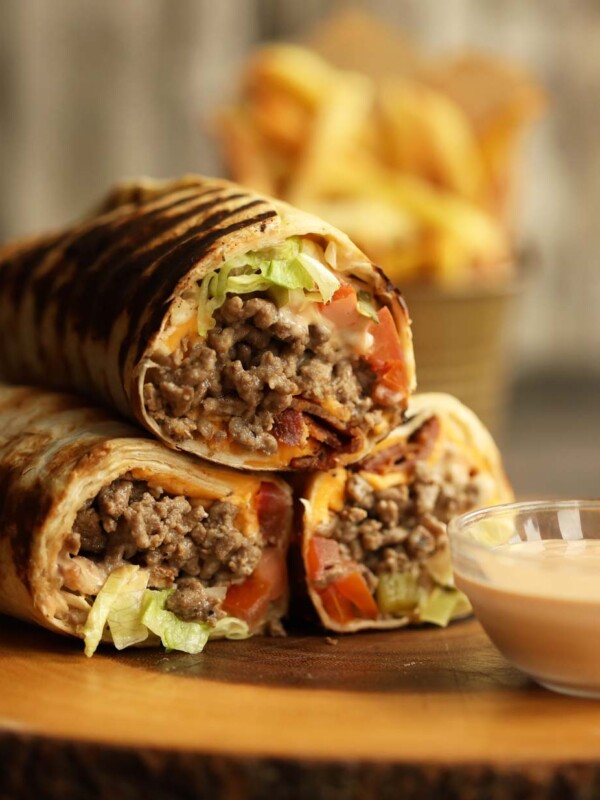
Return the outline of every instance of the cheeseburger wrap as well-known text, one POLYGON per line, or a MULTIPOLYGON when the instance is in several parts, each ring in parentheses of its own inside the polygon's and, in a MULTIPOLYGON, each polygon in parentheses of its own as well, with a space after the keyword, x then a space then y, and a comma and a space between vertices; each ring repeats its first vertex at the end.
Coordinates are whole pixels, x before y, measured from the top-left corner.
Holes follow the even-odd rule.
POLYGON ((357 465, 314 474, 308 481, 303 500, 304 510, 301 538, 302 556, 308 591, 321 623, 327 628, 345 633, 367 628, 395 628, 422 621, 443 625, 471 610, 464 596, 454 587, 446 528, 453 517, 477 507, 512 501, 513 494, 504 474, 498 450, 487 430, 473 413, 453 397, 443 394, 422 394, 411 398, 407 419, 357 465))
POLYGON ((407 309, 387 279, 345 235, 321 220, 229 182, 192 176, 173 183, 140 182, 115 189, 95 215, 58 234, 6 246, 0 252, 0 361, 5 379, 83 393, 133 418, 168 445, 220 463, 244 469, 322 469, 359 460, 400 421, 414 383, 414 361, 407 309))
POLYGON ((291 527, 291 490, 275 476, 239 473, 190 459, 141 436, 140 432, 71 396, 47 393, 32 388, 0 388, 0 611, 42 625, 56 632, 84 638, 88 655, 92 654, 101 639, 121 648, 134 644, 164 644, 166 648, 198 653, 210 637, 240 638, 262 630, 276 632, 287 607, 286 553, 291 527))

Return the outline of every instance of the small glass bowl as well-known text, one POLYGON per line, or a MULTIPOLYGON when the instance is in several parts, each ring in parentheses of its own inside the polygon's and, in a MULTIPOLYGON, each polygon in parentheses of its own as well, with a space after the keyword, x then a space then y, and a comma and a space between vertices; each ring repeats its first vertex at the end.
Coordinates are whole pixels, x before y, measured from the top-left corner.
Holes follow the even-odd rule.
POLYGON ((600 501, 573 501, 513 503, 470 512, 453 520, 448 529, 456 585, 467 595, 484 630, 503 655, 545 688, 571 695, 600 698, 600 501))

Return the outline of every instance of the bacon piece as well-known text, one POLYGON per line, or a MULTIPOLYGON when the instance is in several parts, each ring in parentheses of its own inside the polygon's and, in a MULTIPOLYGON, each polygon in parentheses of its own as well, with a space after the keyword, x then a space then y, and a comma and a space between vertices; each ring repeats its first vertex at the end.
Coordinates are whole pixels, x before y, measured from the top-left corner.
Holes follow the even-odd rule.
POLYGON ((338 435, 321 424, 311 417, 306 417, 307 423, 310 436, 322 443, 323 443, 336 450, 340 450, 342 447, 342 443, 338 435))
POLYGON ((273 425, 272 434, 278 441, 291 446, 301 445, 305 428, 305 422, 302 413, 295 409, 290 408, 275 417, 273 425))
POLYGON ((416 461, 425 459, 429 456, 440 433, 440 424, 438 418, 434 416, 428 419, 404 442, 400 442, 369 456, 359 464, 359 469, 369 472, 374 472, 382 474, 392 469, 408 469, 413 466, 416 461))
POLYGON ((293 407, 307 415, 318 418, 326 423, 337 431, 343 433, 347 433, 347 423, 317 404, 308 401, 301 397, 294 399, 293 407))

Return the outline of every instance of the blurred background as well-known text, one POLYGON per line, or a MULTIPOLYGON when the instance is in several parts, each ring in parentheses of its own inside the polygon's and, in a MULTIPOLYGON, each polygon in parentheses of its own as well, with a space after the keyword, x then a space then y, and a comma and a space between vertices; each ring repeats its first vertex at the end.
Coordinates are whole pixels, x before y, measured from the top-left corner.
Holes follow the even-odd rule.
POLYGON ((498 435, 510 475, 520 495, 596 496, 600 495, 600 208, 600 53, 600 5, 592 0, 529 0, 375 0, 351 5, 370 19, 348 25, 330 18, 350 5, 329 0, 51 0, 0 0, 0 168, 5 190, 0 194, 0 240, 67 223, 92 207, 113 182, 132 175, 172 176, 187 172, 234 175, 250 184, 271 181, 274 190, 341 223, 391 272, 408 297, 413 312, 421 388, 436 388, 439 379, 477 409, 498 435), (310 42, 320 50, 319 62, 305 67, 263 47, 266 43, 310 42), (327 187, 308 180, 307 157, 322 147, 319 178, 336 161, 327 187), (331 130, 346 133, 341 144, 313 133, 333 107, 341 111, 331 130), (498 112, 493 141, 484 158, 483 108, 498 112), (502 65, 499 78, 487 61, 469 63, 469 76, 458 66, 475 50, 502 65), (337 103, 344 93, 363 98, 354 106, 337 103), (393 247, 381 247, 389 229, 394 231, 393 247), (282 135, 270 122, 287 119, 282 135), (378 242, 368 241, 374 229, 383 230, 378 242), (346 73, 362 70, 362 83, 346 73))

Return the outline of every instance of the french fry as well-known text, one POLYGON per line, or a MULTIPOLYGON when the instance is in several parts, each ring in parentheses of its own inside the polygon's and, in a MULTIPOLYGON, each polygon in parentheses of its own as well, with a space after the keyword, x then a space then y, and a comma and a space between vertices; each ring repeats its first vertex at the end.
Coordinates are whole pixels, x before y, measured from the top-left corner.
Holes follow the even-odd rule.
POLYGON ((329 59, 298 45, 272 45, 261 49, 248 63, 239 105, 221 114, 220 123, 225 159, 233 178, 267 193, 272 193, 325 218, 347 231, 397 282, 424 281, 455 287, 470 282, 504 281, 511 273, 509 212, 511 208, 517 145, 525 127, 540 112, 544 98, 536 85, 517 70, 476 54, 431 63, 399 35, 353 10, 332 21, 329 30, 313 41, 315 48, 329 59), (360 67, 361 73, 337 67, 360 67))
POLYGON ((310 108, 317 107, 330 90, 330 83, 336 79, 337 71, 329 66, 326 61, 306 48, 288 44, 266 46, 256 53, 247 66, 245 81, 245 90, 252 94, 255 89, 265 82, 290 94, 310 108))
POLYGON ((466 115, 458 105, 440 93, 425 86, 412 82, 396 80, 382 84, 379 97, 383 120, 388 129, 389 149, 394 157, 393 164, 398 170, 430 179, 432 183, 442 186, 474 202, 481 202, 486 178, 486 170, 480 146, 471 129, 466 115))
POLYGON ((339 165, 345 165, 345 169, 349 169, 356 154, 361 151, 368 115, 372 105, 372 88, 370 82, 361 75, 349 75, 337 80, 326 103, 322 104, 315 119, 304 151, 298 162, 295 174, 289 185, 289 199, 292 204, 301 205, 303 198, 320 192, 320 188, 328 185, 328 170, 335 152, 335 169, 339 170, 339 165))

